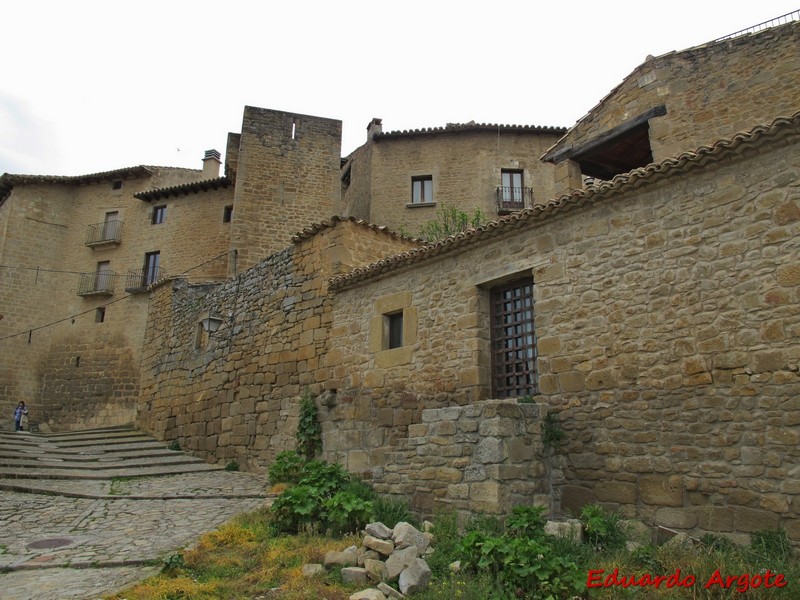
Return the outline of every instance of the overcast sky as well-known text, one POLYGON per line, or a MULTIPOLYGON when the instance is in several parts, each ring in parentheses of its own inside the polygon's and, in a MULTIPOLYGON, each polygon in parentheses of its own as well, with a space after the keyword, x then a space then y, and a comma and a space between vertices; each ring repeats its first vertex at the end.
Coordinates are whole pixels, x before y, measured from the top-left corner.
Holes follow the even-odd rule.
POLYGON ((64 175, 84 174, 143 164, 200 168, 205 149, 224 150, 228 131, 240 131, 243 106, 252 105, 343 120, 343 156, 366 141, 366 126, 372 117, 382 117, 385 131, 442 126, 449 122, 471 122, 571 126, 648 56, 697 45, 800 8, 798 0, 645 2, 641 0, 484 2, 418 1, 271 1, 139 0, 135 2, 8 0, 0 7, 3 55, 0 83, 0 172, 64 175))

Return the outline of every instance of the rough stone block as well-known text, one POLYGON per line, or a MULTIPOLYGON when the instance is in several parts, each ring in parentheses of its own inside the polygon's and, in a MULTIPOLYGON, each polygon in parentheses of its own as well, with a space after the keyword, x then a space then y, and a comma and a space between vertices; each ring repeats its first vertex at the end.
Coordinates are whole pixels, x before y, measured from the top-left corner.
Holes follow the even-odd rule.
POLYGON ((363 541, 363 545, 367 548, 374 550, 383 556, 387 556, 391 555, 395 548, 395 544, 392 540, 382 539, 369 535, 366 535, 363 541))
POLYGON ((614 481, 608 481, 606 482, 600 482, 594 486, 594 492, 598 501, 605 502, 613 502, 623 504, 636 504, 636 486, 634 483, 614 481))
POLYGON ((367 572, 365 568, 361 567, 345 567, 341 569, 341 574, 342 582, 346 584, 356 584, 361 585, 367 583, 367 572))
POLYGON ((777 514, 763 510, 740 507, 734 507, 734 523, 735 531, 746 532, 752 532, 762 530, 772 530, 778 527, 780 519, 777 514))
POLYGON ((683 485, 682 478, 678 476, 646 475, 639 478, 639 494, 642 501, 647 504, 662 506, 671 506, 675 507, 683 505, 683 485))
POLYGON ((671 528, 686 529, 691 529, 697 525, 697 516, 692 508, 663 508, 657 510, 655 516, 655 524, 671 528))
POLYGON ((480 441, 475 451, 474 458, 477 462, 485 464, 502 462, 506 456, 506 451, 504 443, 501 439, 490 437, 480 441))

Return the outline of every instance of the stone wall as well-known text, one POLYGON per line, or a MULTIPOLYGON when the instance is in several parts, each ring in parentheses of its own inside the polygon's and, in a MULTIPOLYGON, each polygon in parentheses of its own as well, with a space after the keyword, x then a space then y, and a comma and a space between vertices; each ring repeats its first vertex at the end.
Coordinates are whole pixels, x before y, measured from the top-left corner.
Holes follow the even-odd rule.
POLYGON ((411 242, 356 222, 336 220, 304 231, 292 246, 271 256, 230 281, 214 286, 192 286, 180 280, 167 282, 154 291, 145 337, 142 365, 142 392, 138 411, 140 426, 162 439, 178 440, 181 446, 216 462, 234 459, 252 469, 263 469, 279 451, 294 447, 298 399, 307 386, 315 392, 324 390, 331 371, 328 330, 331 324, 331 302, 327 292, 327 280, 330 276, 416 246, 411 242), (210 313, 224 319, 220 330, 210 335, 203 334, 198 323, 210 313))
POLYGON ((468 406, 423 410, 421 422, 409 425, 409 438, 400 441, 396 450, 389 453, 386 466, 374 469, 372 476, 375 488, 379 493, 399 495, 409 500, 414 511, 431 517, 436 510, 451 509, 465 513, 508 514, 517 505, 540 504, 551 508, 550 486, 546 455, 548 450, 543 447, 541 423, 548 406, 543 404, 519 404, 514 401, 488 401, 468 406))
POLYGON ((91 179, 81 184, 46 183, 17 185, 0 208, 3 237, 0 241, 0 263, 13 267, 3 270, 0 291, 0 337, 23 332, 0 345, 2 380, 0 402, 8 411, 22 399, 30 405, 31 419, 58 430, 131 423, 135 420, 135 401, 139 387, 139 363, 148 303, 146 294, 129 295, 125 290, 128 272, 143 269, 145 252, 161 251, 161 267, 172 274, 192 269, 188 276, 201 280, 225 277, 230 224, 222 223, 224 205, 232 203, 232 191, 223 190, 167 198, 151 203, 134 198, 134 194, 158 186, 172 186, 200 176, 196 169, 153 169, 152 174, 121 179, 121 187, 112 185, 113 177, 91 179), (113 295, 78 295, 80 273, 95 273, 99 262, 107 262, 115 275, 113 295), (121 225, 120 244, 86 246, 88 227, 103 223, 107 213, 116 212, 121 225), (164 206, 165 221, 153 225, 153 206, 164 206))
POLYGON ((340 183, 341 121, 247 106, 244 112, 236 169, 235 207, 231 235, 231 246, 238 251, 238 269, 246 269, 289 245, 293 234, 312 223, 323 221, 336 213, 340 199, 340 183))
POLYGON ((330 359, 341 362, 343 376, 328 380, 352 411, 326 431, 328 447, 341 462, 371 470, 388 468, 394 449, 421 418, 420 408, 471 404, 492 396, 488 292, 493 285, 521 275, 533 275, 539 400, 552 406, 568 437, 553 472, 553 490, 563 511, 597 500, 650 523, 685 529, 743 533, 783 524, 793 540, 800 541, 799 488, 794 484, 800 463, 800 262, 799 145, 795 131, 786 125, 782 138, 741 144, 724 159, 676 163, 668 177, 653 176, 582 200, 566 201, 558 208, 510 222, 504 229, 489 228, 476 244, 468 237, 429 251, 429 258, 397 261, 401 268, 382 267, 370 278, 356 277, 334 285, 330 359), (414 328, 406 346, 388 350, 380 346, 381 316, 401 310, 414 328), (345 428, 362 428, 359 436, 345 428))
POLYGON ((478 208, 489 220, 497 217, 496 190, 501 184, 501 169, 519 170, 523 172, 523 186, 533 188, 533 203, 545 203, 555 195, 556 167, 538 160, 559 137, 560 133, 509 131, 505 129, 490 131, 470 131, 466 125, 466 130, 444 131, 436 134, 426 133, 375 138, 354 152, 345 170, 351 166, 351 183, 343 198, 349 213, 412 235, 418 235, 421 226, 437 217, 437 207, 454 206, 471 214, 478 208), (412 176, 433 176, 433 205, 412 205, 412 176))
MULTIPOLYGON (((800 21, 795 22, 729 40, 709 43, 679 52, 671 52, 648 60, 636 69, 569 132, 559 147, 579 146, 656 106, 666 105, 666 115, 650 119, 650 141, 654 162, 733 136, 760 123, 768 123, 778 116, 790 116, 800 109, 797 93, 800 83, 800 21)), ((558 188, 559 194, 568 191, 568 186, 558 188)))

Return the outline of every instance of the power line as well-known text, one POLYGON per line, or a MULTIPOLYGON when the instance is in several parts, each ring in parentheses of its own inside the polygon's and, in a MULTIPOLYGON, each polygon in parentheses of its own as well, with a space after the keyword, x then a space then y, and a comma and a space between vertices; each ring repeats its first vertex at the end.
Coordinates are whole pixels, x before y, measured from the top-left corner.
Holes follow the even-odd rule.
MULTIPOLYGON (((27 329, 21 332, 13 334, 0 338, 1 341, 24 335, 29 335, 29 340, 32 332, 44 329, 75 318, 81 316, 94 312, 99 308, 104 308, 133 296, 133 294, 128 294, 122 297, 92 308, 43 325, 27 329)), ((230 253, 225 252, 209 260, 192 267, 177 276, 183 275, 212 262, 230 253)), ((13 267, 4 265, 0 265, 0 267, 27 269, 37 271, 40 270, 28 267, 13 267)), ((57 272, 77 274, 83 274, 79 272, 61 271, 54 270, 50 272, 57 272)), ((115 275, 119 277, 124 275, 115 275)))

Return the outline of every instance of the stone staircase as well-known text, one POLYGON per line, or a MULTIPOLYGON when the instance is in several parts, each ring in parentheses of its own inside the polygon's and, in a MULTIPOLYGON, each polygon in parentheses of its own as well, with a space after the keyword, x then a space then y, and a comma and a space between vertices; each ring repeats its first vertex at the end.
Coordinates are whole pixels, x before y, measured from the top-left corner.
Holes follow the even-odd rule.
POLYGON ((0 489, 13 489, 20 492, 26 481, 59 480, 106 480, 186 474, 222 470, 220 466, 207 464, 202 460, 183 452, 168 449, 166 444, 132 428, 118 427, 88 431, 44 434, 23 432, 0 432, 0 489))

